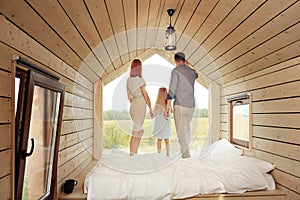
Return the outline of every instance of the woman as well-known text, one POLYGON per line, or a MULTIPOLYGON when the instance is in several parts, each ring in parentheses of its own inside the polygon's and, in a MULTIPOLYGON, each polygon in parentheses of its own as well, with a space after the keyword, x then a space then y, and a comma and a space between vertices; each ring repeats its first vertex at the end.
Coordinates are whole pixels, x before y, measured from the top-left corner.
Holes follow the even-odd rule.
POLYGON ((130 141, 130 156, 132 156, 138 152, 138 147, 142 136, 144 132, 143 128, 143 124, 145 119, 146 109, 146 105, 148 105, 150 114, 151 118, 153 114, 152 115, 151 103, 148 94, 145 88, 145 81, 142 77, 142 62, 138 59, 134 59, 131 64, 130 75, 127 81, 127 91, 128 99, 131 104, 130 109, 130 115, 133 123, 133 127, 132 134, 130 141))

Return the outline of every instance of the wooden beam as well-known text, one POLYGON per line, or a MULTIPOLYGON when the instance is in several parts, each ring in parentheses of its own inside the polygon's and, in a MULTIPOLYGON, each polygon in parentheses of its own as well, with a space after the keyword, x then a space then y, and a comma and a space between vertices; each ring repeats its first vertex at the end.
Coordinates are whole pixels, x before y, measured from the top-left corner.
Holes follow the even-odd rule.
POLYGON ((102 155, 104 139, 103 132, 103 83, 101 80, 97 83, 95 83, 94 90, 94 97, 95 101, 94 106, 94 140, 93 157, 95 160, 99 160, 100 159, 102 155))

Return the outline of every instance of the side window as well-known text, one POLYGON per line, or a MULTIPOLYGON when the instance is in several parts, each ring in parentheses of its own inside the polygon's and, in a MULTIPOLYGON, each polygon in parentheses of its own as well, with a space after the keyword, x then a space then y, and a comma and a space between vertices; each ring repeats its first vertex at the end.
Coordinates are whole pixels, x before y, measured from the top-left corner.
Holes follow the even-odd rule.
POLYGON ((228 108, 229 124, 228 129, 229 127, 229 139, 231 143, 244 147, 249 148, 251 148, 251 143, 252 143, 251 139, 252 135, 251 126, 252 122, 251 109, 251 95, 249 94, 245 94, 241 95, 235 96, 227 98, 228 104, 228 108))
POLYGON ((64 99, 65 86, 59 82, 59 78, 46 71, 41 69, 25 60, 20 58, 15 62, 16 72, 15 84, 16 98, 15 129, 15 144, 16 148, 15 155, 15 177, 16 199, 43 199, 47 200, 54 199, 55 188, 57 183, 57 163, 59 139, 64 99))

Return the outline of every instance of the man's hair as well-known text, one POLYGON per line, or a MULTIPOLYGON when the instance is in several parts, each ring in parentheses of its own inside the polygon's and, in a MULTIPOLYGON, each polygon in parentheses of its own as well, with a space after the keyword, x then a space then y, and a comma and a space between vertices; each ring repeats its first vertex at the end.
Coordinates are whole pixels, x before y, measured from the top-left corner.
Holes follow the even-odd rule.
POLYGON ((174 60, 177 61, 183 61, 184 63, 185 59, 185 54, 182 52, 177 52, 174 56, 174 60))

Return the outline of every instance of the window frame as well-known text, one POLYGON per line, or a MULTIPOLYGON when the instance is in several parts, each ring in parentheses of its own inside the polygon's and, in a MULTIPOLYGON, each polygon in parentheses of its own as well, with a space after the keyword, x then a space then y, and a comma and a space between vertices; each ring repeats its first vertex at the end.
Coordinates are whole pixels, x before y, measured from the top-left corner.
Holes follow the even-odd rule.
POLYGON ((54 199, 57 179, 57 171, 58 155, 59 143, 61 128, 62 116, 64 103, 65 85, 59 82, 59 78, 32 64, 20 58, 19 60, 15 61, 16 73, 15 77, 19 76, 20 80, 20 85, 21 91, 19 91, 19 98, 24 102, 20 104, 18 99, 18 106, 16 114, 15 131, 15 142, 16 148, 19 147, 15 153, 15 174, 16 172, 15 181, 15 195, 16 199, 21 199, 23 187, 26 158, 21 157, 24 150, 27 151, 28 141, 32 105, 34 89, 34 86, 38 86, 57 92, 61 93, 60 100, 57 129, 56 132, 55 145, 53 163, 53 168, 51 180, 50 193, 44 195, 41 199, 54 199), (19 132, 20 131, 21 137, 18 145, 18 138, 19 132), (22 121, 22 123, 18 122, 22 121))
POLYGON ((242 94, 233 96, 227 98, 228 106, 228 135, 229 141, 235 145, 251 150, 252 148, 252 98, 250 93, 246 93, 242 94), (236 104, 243 105, 249 105, 249 140, 243 140, 235 138, 234 139, 233 126, 233 108, 236 104))

